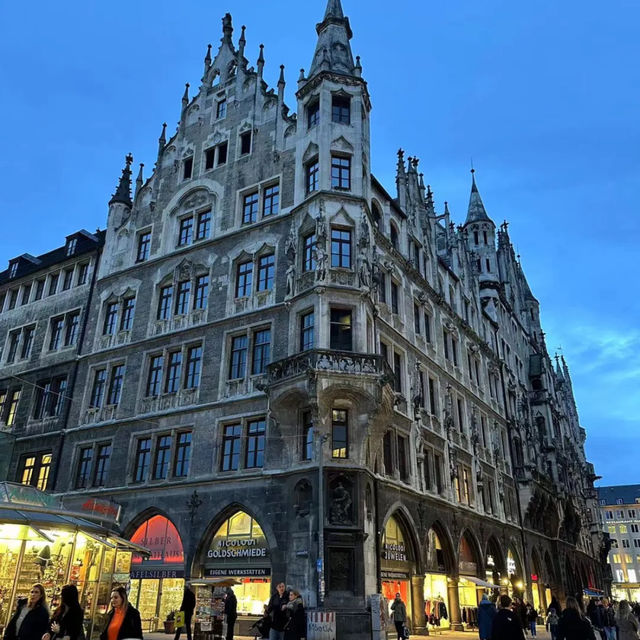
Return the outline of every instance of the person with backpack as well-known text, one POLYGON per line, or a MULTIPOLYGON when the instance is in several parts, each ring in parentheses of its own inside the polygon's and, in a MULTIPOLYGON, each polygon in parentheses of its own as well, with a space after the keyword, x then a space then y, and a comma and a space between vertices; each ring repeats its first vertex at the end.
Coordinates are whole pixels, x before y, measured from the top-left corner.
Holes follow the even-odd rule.
POLYGON ((508 595, 504 594, 499 597, 499 609, 493 621, 492 627, 491 640, 524 640, 524 633, 520 618, 512 609, 512 600, 508 595))
POLYGON ((559 617, 554 608, 550 608, 545 622, 546 630, 550 632, 551 640, 557 640, 558 635, 558 631, 559 617))
POLYGON ((492 632, 492 624, 497 612, 495 604, 489 600, 486 593, 484 593, 478 607, 478 624, 479 640, 490 640, 492 632))

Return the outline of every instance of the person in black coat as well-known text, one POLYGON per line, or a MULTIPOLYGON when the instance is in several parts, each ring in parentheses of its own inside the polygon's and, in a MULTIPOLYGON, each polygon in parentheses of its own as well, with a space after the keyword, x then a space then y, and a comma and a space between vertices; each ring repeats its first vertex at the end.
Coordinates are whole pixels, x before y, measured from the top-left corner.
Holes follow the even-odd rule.
POLYGON ((566 601, 566 607, 559 619, 558 630, 557 636, 558 640, 596 640, 594 630, 590 620, 583 615, 580 606, 575 598, 569 596, 566 601))
POLYGON ((284 640, 284 630, 287 623, 286 606, 289 602, 289 596, 284 583, 279 583, 276 588, 276 592, 272 596, 267 607, 267 614, 271 617, 270 640, 284 640))
MULTIPOLYGON (((194 593, 191 589, 191 584, 187 581, 184 588, 183 599, 179 610, 184 612, 185 616, 185 627, 188 640, 192 640, 191 622, 196 605, 196 598, 194 593)), ((174 640, 179 640, 183 627, 177 627, 174 640)))
POLYGON ((287 615, 287 623, 285 627, 285 640, 304 640, 306 637, 306 617, 302 598, 299 592, 292 588, 289 593, 289 603, 285 606, 285 611, 287 615))
POLYGON ((117 640, 132 639, 143 640, 140 612, 129 603, 125 587, 116 587, 111 593, 110 603, 112 608, 107 615, 107 623, 104 629, 100 635, 100 640, 117 640))
POLYGON ((32 586, 28 600, 23 598, 18 601, 18 607, 7 626, 4 635, 4 640, 41 640, 42 636, 49 630, 49 613, 46 603, 46 596, 44 588, 41 584, 36 584, 32 586))
POLYGON ((492 627, 491 640, 524 640, 524 634, 520 618, 511 608, 512 600, 508 595, 504 594, 499 597, 499 609, 493 620, 492 627))
POLYGON ((64 585, 61 591, 61 603, 52 616, 50 628, 51 632, 43 635, 41 640, 51 640, 54 636, 58 638, 69 637, 69 640, 84 640, 84 630, 83 625, 84 613, 79 603, 79 595, 76 585, 64 585))
POLYGON ((224 604, 224 612, 227 624, 227 629, 226 640, 233 640, 234 628, 237 617, 237 599, 232 588, 227 586, 224 604))

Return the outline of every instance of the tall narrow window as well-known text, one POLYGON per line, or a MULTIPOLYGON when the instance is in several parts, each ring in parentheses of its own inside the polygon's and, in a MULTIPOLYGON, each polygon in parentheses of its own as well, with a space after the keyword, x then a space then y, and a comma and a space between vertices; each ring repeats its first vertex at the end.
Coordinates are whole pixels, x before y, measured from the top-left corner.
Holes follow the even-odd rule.
POLYGON ((97 451, 94 480, 93 485, 99 487, 106 485, 110 464, 111 450, 111 443, 99 445, 97 451))
POLYGON ((246 155, 251 153, 252 135, 251 131, 247 131, 249 132, 242 133, 240 137, 240 155, 246 155))
POLYGON ((27 456, 23 462, 22 468, 22 472, 20 476, 20 483, 24 485, 30 485, 33 477, 34 471, 36 464, 36 456, 27 456))
POLYGON ((204 275, 196 277, 196 283, 194 295, 194 309, 206 309, 208 300, 209 278, 209 275, 204 275))
POLYGON ((168 354, 168 361, 167 374, 165 384, 165 393, 174 393, 178 391, 180 384, 182 365, 182 351, 175 351, 168 354))
POLYGON ((352 314, 350 310, 338 309, 331 309, 330 316, 330 348, 345 351, 353 351, 352 334, 352 314))
POLYGON ((279 185, 273 185, 264 189, 263 200, 263 217, 277 214, 279 210, 279 185))
POLYGON ((18 289, 14 289, 9 292, 8 309, 8 310, 12 310, 16 307, 18 296, 19 291, 18 289))
POLYGON ((68 269, 63 272, 63 283, 62 287, 63 291, 70 289, 72 285, 73 279, 73 269, 68 269))
POLYGON ((138 242, 136 258, 136 262, 140 262, 144 261, 148 259, 150 253, 151 237, 151 231, 146 231, 139 234, 138 238, 138 242))
POLYGON ((227 105, 226 100, 224 98, 216 102, 216 119, 221 119, 226 117, 227 105))
POLYGON ((95 371, 93 384, 90 399, 90 407, 97 408, 101 407, 103 402, 106 383, 106 369, 100 369, 95 371))
POLYGON ((196 240, 202 240, 208 238, 210 234, 211 224, 211 212, 209 211, 198 214, 198 219, 196 233, 196 240))
POLYGON ((191 282, 187 280, 178 283, 176 294, 176 302, 175 311, 176 315, 184 315, 188 313, 189 309, 189 302, 191 287, 191 282))
POLYGON ((181 220, 180 221, 178 246, 184 246, 192 243, 193 239, 193 227, 194 223, 192 215, 181 220))
POLYGON ((398 465, 399 469, 400 479, 406 482, 409 476, 409 464, 408 455, 409 453, 408 448, 407 437, 399 436, 397 441, 398 447, 398 465))
POLYGON ((184 160, 183 168, 183 179, 189 179, 192 177, 193 165, 193 157, 189 157, 184 160))
POLYGON ((190 389, 198 387, 200 382, 200 375, 202 359, 202 345, 198 345, 189 348, 187 354, 185 384, 185 388, 190 389))
POLYGON ((383 441, 383 459, 384 471, 386 475, 392 476, 394 471, 394 466, 393 462, 394 458, 393 452, 394 436, 394 431, 387 431, 384 436, 383 441))
POLYGON ((339 409, 332 409, 332 458, 348 458, 348 411, 339 409))
POLYGON ((315 233, 304 236, 303 243, 303 261, 302 268, 304 272, 315 271, 316 265, 314 254, 317 242, 315 233))
POLYGON ((64 333, 64 316, 60 316, 51 320, 51 335, 50 339, 49 350, 56 350, 62 346, 62 341, 64 333))
POLYGON ((414 303, 414 330, 416 335, 421 335, 421 324, 420 320, 421 312, 420 308, 418 304, 414 303))
POLYGON ((301 442, 302 460, 313 460, 313 424, 311 411, 304 411, 302 415, 302 438, 301 442))
POLYGON ((168 475, 170 461, 171 443, 171 435, 163 435, 158 437, 156 444, 155 461, 153 472, 153 479, 166 479, 168 475))
POLYGON ((351 231, 349 230, 338 229, 332 228, 331 233, 331 266, 334 267, 351 268, 351 257, 352 253, 351 248, 351 231))
POLYGON ((258 263, 258 277, 257 290, 262 291, 271 290, 273 287, 275 268, 275 258, 273 254, 260 256, 258 263))
POLYGON ((59 273, 55 273, 50 275, 48 294, 50 296, 55 294, 57 290, 58 286, 59 277, 59 273))
POLYGON ((158 319, 166 319, 170 318, 171 314, 172 301, 173 297, 173 286, 169 285, 161 288, 158 306, 158 313, 157 315, 158 319))
POLYGON ((386 282, 387 282, 386 274, 381 270, 379 273, 379 284, 378 289, 379 301, 386 304, 387 302, 386 282))
POLYGON ((391 283, 391 309, 394 314, 399 314, 399 305, 398 301, 399 297, 399 289, 397 284, 393 280, 391 283))
POLYGON ((29 357, 31 353, 32 346, 35 333, 35 326, 23 328, 22 335, 22 341, 21 358, 24 359, 29 357))
POLYGON ((255 223, 257 220, 259 197, 257 190, 243 197, 243 207, 242 224, 248 224, 255 223))
POLYGON ((93 455, 93 447, 85 447, 80 449, 78 461, 78 470, 77 470, 75 487, 78 489, 83 488, 88 488, 91 476, 91 471, 93 455))
POLYGON ((151 462, 151 438, 143 438, 138 440, 136 452, 134 472, 134 482, 144 482, 147 478, 151 462))
POLYGON ((432 415, 437 415, 436 394, 436 383, 433 378, 429 377, 428 381, 429 403, 429 408, 432 415))
POLYGON ((103 328, 103 335, 112 335, 116 332, 118 311, 119 306, 117 302, 107 303, 103 328))
MULTIPOLYGON (((42 299, 44 291, 45 283, 45 279, 41 279, 36 281, 36 289, 34 297, 35 302, 41 299, 42 299)), ((0 312, 2 309, 2 305, 0 305, 0 312)))
POLYGON ((129 331, 132 329, 134 316, 135 306, 135 297, 128 297, 123 301, 123 305, 121 318, 120 323, 120 331, 129 331))
POLYGON ((264 466, 265 430, 265 419, 260 419, 248 422, 247 443, 245 461, 245 468, 260 468, 264 466))
POLYGON ((316 160, 306 165, 306 189, 307 193, 313 192, 319 189, 319 164, 317 160, 316 160))
POLYGON ((88 263, 84 263, 79 265, 78 269, 77 286, 80 286, 86 284, 88 276, 89 265, 88 263))
POLYGON ((25 284, 22 289, 21 305, 25 305, 29 303, 31 292, 32 286, 29 282, 29 284, 25 284))
POLYGON ((253 343, 252 366, 252 375, 257 375, 265 372, 267 364, 270 362, 270 339, 271 333, 270 329, 264 329, 254 332, 253 343))
POLYGON ((307 124, 308 130, 315 126, 319 123, 320 115, 320 109, 319 100, 315 100, 307 106, 307 124))
POLYGON ((17 389, 12 391, 8 396, 5 423, 8 427, 14 425, 17 413, 18 406, 21 395, 21 389, 17 389))
POLYGON ((339 156, 331 156, 331 186, 333 189, 346 191, 351 189, 351 162, 350 158, 339 156))
POLYGON ((217 151, 217 162, 216 166, 224 165, 227 161, 228 149, 228 143, 229 142, 225 141, 216 147, 217 151))
POLYGON ((212 147, 205 150, 205 172, 214 168, 216 148, 212 147))
POLYGON ((107 405, 115 405, 119 404, 122 389, 124 374, 124 365, 117 365, 112 368, 107 401, 107 405))
POLYGON ((393 357, 394 371, 394 390, 399 393, 402 393, 402 362, 401 355, 394 351, 393 357))
POLYGON ((229 379, 238 379, 245 378, 247 357, 247 336, 237 336, 232 338, 231 347, 231 352, 229 374, 229 379))
POLYGON ((79 329, 80 312, 78 311, 67 314, 65 322, 66 323, 65 340, 65 346, 75 345, 77 341, 79 329))
POLYGON ((430 343, 431 341, 431 316, 428 312, 424 312, 424 323, 425 337, 426 341, 430 343))
POLYGON ((300 350, 303 351, 314 348, 314 312, 312 311, 302 315, 300 319, 300 350))
POLYGON ((252 279, 253 265, 251 261, 237 264, 236 293, 236 298, 250 296, 252 291, 252 279))
POLYGON ((445 359, 449 360, 449 342, 448 335, 445 329, 443 329, 443 341, 444 353, 445 359))
MULTIPOLYGON (((18 350, 19 341, 20 337, 20 331, 16 330, 9 334, 9 339, 8 350, 6 360, 7 363, 11 363, 15 361, 18 350)), ((52 345, 53 343, 53 334, 54 326, 52 320, 52 345)))
POLYGON ((146 395, 149 397, 154 397, 160 395, 161 387, 163 364, 163 355, 158 355, 151 357, 150 362, 147 384, 147 391, 146 395))
POLYGON ((187 477, 189 473, 191 450, 191 446, 192 436, 191 432, 182 432, 177 435, 174 469, 174 477, 187 477))
POLYGON ((238 469, 240 456, 241 446, 242 426, 238 424, 224 426, 223 431, 221 465, 221 471, 229 471, 238 469))
POLYGON ((348 97, 340 96, 332 96, 332 121, 336 123, 346 124, 350 124, 350 100, 348 97))

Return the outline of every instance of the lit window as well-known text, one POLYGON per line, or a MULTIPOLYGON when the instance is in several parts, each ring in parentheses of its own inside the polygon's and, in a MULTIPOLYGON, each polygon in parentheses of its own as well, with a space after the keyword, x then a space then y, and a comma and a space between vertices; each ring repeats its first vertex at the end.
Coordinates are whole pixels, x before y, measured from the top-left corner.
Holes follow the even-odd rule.
POLYGON ((346 410, 332 409, 332 458, 348 458, 348 413, 346 410))

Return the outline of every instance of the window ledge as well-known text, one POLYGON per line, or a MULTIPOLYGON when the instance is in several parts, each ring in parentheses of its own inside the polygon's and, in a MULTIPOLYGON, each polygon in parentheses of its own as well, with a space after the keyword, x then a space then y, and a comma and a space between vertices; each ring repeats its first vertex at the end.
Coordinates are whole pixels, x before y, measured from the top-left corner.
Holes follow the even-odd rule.
POLYGON ((159 335, 173 331, 184 329, 201 324, 206 321, 207 308, 203 309, 193 309, 184 315, 175 315, 166 319, 155 320, 151 327, 151 336, 159 335))
POLYGON ((144 397, 140 403, 140 413, 150 413, 178 407, 196 404, 199 398, 199 387, 187 389, 181 389, 176 392, 168 393, 164 393, 158 396, 144 397))

